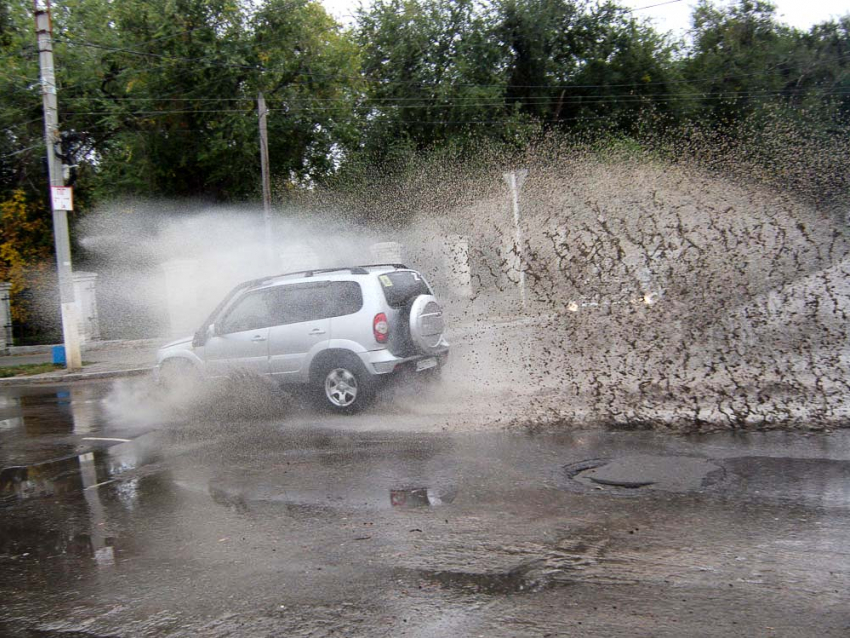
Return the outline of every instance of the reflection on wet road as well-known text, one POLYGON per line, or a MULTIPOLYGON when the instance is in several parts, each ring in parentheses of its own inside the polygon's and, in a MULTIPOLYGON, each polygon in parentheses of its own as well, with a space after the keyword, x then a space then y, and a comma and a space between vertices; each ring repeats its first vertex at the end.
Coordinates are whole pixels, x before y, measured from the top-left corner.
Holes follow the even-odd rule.
POLYGON ((850 431, 814 435, 778 433, 672 437, 646 432, 583 431, 543 435, 497 432, 445 433, 397 410, 394 427, 369 427, 376 415, 333 420, 306 410, 275 416, 269 409, 239 420, 207 410, 172 413, 153 407, 154 396, 142 387, 99 384, 0 394, 0 636, 286 636, 797 635, 844 636, 850 630, 847 531, 850 527, 850 431))

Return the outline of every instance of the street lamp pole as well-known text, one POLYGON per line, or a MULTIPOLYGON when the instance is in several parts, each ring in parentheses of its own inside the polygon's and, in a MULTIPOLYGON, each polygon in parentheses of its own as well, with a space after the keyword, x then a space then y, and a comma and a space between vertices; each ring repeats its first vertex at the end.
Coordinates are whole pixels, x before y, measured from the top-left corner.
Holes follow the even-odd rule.
POLYGON ((263 93, 258 93, 258 105, 262 183, 265 238, 267 257, 270 268, 273 262, 273 238, 271 220, 271 195, 268 147, 267 117, 268 111, 263 93))
POLYGON ((56 152, 56 147, 61 141, 58 123, 58 106, 53 55, 52 32, 49 0, 34 0, 34 5, 39 56, 44 116, 45 139, 51 195, 52 221, 58 274, 64 346, 67 370, 73 371, 81 369, 82 365, 79 334, 78 311, 75 301, 67 212, 72 209, 70 192, 66 192, 61 161, 56 152))
POLYGON ((520 223, 519 198, 519 192, 527 176, 528 172, 525 168, 520 170, 504 173, 503 177, 509 188, 511 193, 511 197, 515 236, 514 238, 517 254, 519 284, 520 290, 522 309, 526 311, 527 301, 526 284, 525 280, 524 263, 523 235, 520 223))

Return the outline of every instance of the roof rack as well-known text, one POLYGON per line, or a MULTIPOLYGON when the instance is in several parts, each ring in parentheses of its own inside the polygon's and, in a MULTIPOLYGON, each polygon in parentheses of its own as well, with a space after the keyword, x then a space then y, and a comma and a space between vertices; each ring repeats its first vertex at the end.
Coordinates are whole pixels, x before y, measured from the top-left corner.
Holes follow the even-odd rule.
MULTIPOLYGON (((364 269, 371 266, 357 266, 353 267, 342 267, 302 270, 294 271, 263 277, 247 282, 242 285, 248 285, 257 284, 283 277, 298 275, 305 277, 312 277, 318 274, 323 274, 341 271, 349 271, 353 274, 368 274, 368 272, 364 269)), ((399 265, 395 265, 396 267, 405 268, 405 266, 399 265)), ((379 264, 382 265, 392 265, 390 264, 379 264)))
POLYGON ((393 267, 397 269, 409 269, 406 265, 398 263, 381 263, 379 264, 373 264, 363 265, 358 268, 362 268, 360 269, 379 267, 393 267))
POLYGON ((359 274, 361 275, 368 274, 367 268, 384 267, 393 267, 397 269, 407 269, 407 265, 396 263, 383 263, 379 264, 371 264, 352 267, 343 267, 302 270, 289 272, 260 278, 247 282, 243 285, 259 284, 264 282, 282 277, 298 275, 305 277, 312 277, 318 274, 323 274, 341 271, 349 271, 353 274, 359 274))

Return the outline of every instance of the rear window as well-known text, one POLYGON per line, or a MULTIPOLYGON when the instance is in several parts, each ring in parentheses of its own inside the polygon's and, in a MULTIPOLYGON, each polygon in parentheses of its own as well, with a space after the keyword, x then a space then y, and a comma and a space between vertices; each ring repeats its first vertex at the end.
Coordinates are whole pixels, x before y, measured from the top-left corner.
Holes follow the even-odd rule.
POLYGON ((356 313, 362 308, 363 300, 360 285, 353 281, 334 281, 280 286, 277 290, 277 301, 275 305, 276 325, 283 325, 341 316, 356 313))
POLYGON ((387 303, 394 308, 400 308, 419 295, 428 295, 432 294, 428 285, 419 273, 408 271, 397 271, 378 275, 387 303))

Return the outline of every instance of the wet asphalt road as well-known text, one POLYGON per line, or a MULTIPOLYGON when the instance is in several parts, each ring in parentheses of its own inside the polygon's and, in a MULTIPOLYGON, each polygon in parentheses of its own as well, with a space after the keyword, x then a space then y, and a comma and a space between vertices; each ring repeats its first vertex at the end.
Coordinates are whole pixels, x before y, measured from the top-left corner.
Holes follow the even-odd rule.
POLYGON ((240 395, 240 401, 205 400, 196 408, 163 408, 142 381, 3 391, 0 401, 0 637, 165 636, 850 636, 850 429, 828 433, 718 433, 689 437, 640 432, 579 431, 548 435, 446 427, 453 421, 445 406, 424 396, 401 405, 385 404, 354 418, 330 418, 297 404, 240 395))

